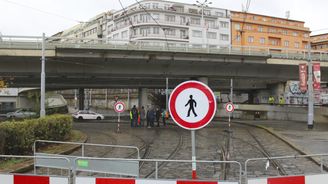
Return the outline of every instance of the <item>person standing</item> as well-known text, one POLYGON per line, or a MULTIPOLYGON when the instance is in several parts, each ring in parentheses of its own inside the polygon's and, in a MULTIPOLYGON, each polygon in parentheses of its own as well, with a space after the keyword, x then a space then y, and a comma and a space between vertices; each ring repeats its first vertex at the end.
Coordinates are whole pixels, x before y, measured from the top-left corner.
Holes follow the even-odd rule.
POLYGON ((166 111, 167 110, 163 109, 161 114, 163 123, 163 126, 166 126, 166 111))
POLYGON ((135 105, 134 105, 132 109, 131 110, 131 115, 130 115, 132 118, 132 128, 133 126, 137 127, 138 125, 138 117, 139 113, 138 115, 138 110, 135 105))
MULTIPOLYGON (((144 126, 144 122, 146 117, 146 113, 143 105, 142 108, 140 110, 140 126, 143 127, 144 126)), ((148 126, 148 123, 147 124, 148 126)))
POLYGON ((155 111, 152 107, 151 109, 147 111, 147 127, 149 128, 154 127, 155 115, 156 117, 155 111))
POLYGON ((161 123, 159 121, 161 116, 161 112, 159 108, 157 106, 155 114, 156 116, 157 127, 159 127, 159 123, 161 123))

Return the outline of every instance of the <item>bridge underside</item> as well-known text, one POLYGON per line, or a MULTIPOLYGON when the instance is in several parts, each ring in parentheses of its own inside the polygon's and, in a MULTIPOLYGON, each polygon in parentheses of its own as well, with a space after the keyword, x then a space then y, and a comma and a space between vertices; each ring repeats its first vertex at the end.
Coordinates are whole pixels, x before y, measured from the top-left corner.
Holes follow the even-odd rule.
MULTIPOLYGON (((192 78, 203 77, 208 77, 210 86, 214 89, 224 90, 230 88, 229 79, 234 78, 234 83, 235 89, 243 90, 264 89, 269 84, 298 79, 298 65, 274 64, 267 63, 267 57, 259 56, 227 55, 164 52, 134 51, 91 49, 62 49, 56 48, 55 55, 47 57, 46 64, 46 85, 48 89, 64 89, 84 87, 87 88, 135 88, 139 87, 158 88, 165 88, 165 78, 168 77, 170 81, 170 87, 173 87, 182 81, 192 78)), ((40 56, 16 56, 8 55, 6 56, 0 56, 0 72, 2 77, 12 78, 10 86, 15 87, 36 87, 40 86, 40 75, 41 67, 40 56)), ((327 67, 322 67, 322 79, 327 81, 328 77, 327 67)))

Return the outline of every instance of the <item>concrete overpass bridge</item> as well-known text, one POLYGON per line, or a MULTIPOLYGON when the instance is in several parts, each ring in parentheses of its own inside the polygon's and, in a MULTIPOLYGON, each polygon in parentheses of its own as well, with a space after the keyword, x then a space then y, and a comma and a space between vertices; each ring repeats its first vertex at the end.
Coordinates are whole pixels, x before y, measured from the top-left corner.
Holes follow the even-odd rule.
MULTIPOLYGON (((282 50, 278 52, 270 48, 223 46, 195 48, 191 45, 179 43, 173 43, 141 41, 126 44, 122 41, 108 42, 101 40, 82 40, 55 38, 47 38, 46 45, 46 89, 98 88, 164 88, 166 76, 170 79, 170 88, 183 81, 192 78, 205 77, 212 89, 223 90, 230 88, 229 79, 234 78, 235 89, 242 90, 265 89, 268 85, 298 79, 298 64, 307 62, 307 51, 282 50)), ((41 37, 23 37, 3 36, 0 42, 0 76, 11 79, 10 87, 40 87, 41 55, 41 37)), ((328 53, 312 52, 313 61, 321 62, 322 80, 328 80, 328 53)))

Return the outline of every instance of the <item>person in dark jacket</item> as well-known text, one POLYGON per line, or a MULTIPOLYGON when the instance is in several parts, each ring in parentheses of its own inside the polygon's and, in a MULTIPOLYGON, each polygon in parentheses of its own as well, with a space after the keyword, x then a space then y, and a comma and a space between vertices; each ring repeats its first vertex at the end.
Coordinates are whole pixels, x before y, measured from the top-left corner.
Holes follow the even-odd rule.
POLYGON ((131 110, 130 114, 132 121, 132 122, 131 126, 134 127, 134 126, 137 127, 138 125, 138 117, 139 115, 138 110, 135 105, 134 105, 132 109, 131 110))
POLYGON ((156 116, 155 112, 153 108, 152 108, 148 110, 147 113, 147 127, 149 128, 154 127, 155 116, 156 116))
POLYGON ((161 116, 161 112, 159 108, 156 108, 156 112, 155 113, 156 117, 157 127, 159 127, 159 121, 161 116))

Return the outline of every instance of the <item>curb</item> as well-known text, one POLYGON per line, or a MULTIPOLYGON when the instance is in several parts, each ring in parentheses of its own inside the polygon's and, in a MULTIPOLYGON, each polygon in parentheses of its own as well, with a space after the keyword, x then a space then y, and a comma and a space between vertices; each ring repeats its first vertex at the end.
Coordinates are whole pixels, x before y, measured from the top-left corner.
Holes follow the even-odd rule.
MULTIPOLYGON (((13 170, 10 172, 17 173, 24 173, 29 171, 33 169, 34 169, 34 164, 32 164, 34 163, 30 164, 26 166, 24 166, 15 170, 13 170)), ((75 146, 71 146, 73 147, 69 149, 59 153, 58 154, 66 155, 71 153, 75 151, 81 147, 82 146, 77 145, 73 145, 75 146)), ((82 132, 83 135, 85 135, 85 138, 80 142, 85 143, 88 141, 88 136, 82 132)), ((28 162, 32 160, 30 160, 25 161, 28 162)))
MULTIPOLYGON (((305 149, 301 149, 301 148, 290 141, 290 139, 273 130, 274 129, 264 126, 260 125, 256 125, 244 122, 236 121, 231 122, 234 123, 241 124, 258 128, 262 129, 266 131, 270 134, 274 136, 290 146, 302 155, 309 155, 313 154, 309 152, 305 149)), ((316 157, 307 157, 307 159, 309 159, 316 163, 319 167, 321 164, 321 160, 316 157)), ((327 166, 323 164, 323 169, 327 171, 328 171, 328 166, 327 166)))

